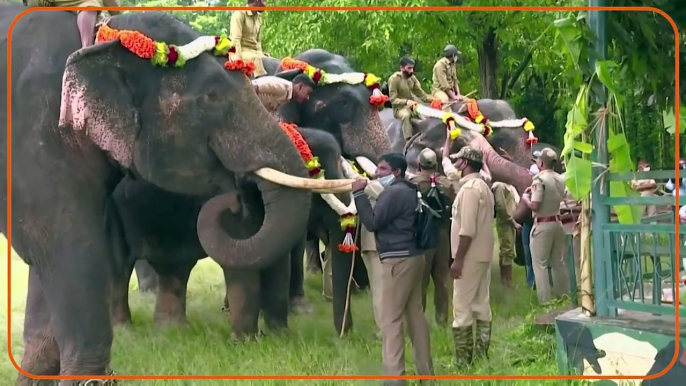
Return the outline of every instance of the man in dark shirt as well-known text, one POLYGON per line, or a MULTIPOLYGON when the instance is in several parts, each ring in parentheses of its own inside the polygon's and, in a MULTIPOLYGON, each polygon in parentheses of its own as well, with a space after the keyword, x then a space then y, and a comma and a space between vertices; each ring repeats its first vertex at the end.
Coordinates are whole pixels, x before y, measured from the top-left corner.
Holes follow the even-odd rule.
MULTIPOLYGON (((424 251, 417 249, 415 236, 418 201, 416 186, 404 178, 408 163, 401 153, 389 153, 380 157, 377 170, 377 179, 384 187, 373 209, 364 191, 367 181, 361 179, 354 182, 353 189, 356 207, 360 220, 369 231, 374 233, 377 248, 382 268, 382 303, 380 313, 380 327, 383 337, 383 362, 386 375, 405 375, 404 351, 405 341, 403 321, 407 321, 407 328, 413 347, 413 353, 418 375, 433 375, 433 369, 430 348, 429 326, 422 310, 422 280, 425 263, 424 251)), ((406 385, 406 380, 388 380, 383 385, 406 385)))

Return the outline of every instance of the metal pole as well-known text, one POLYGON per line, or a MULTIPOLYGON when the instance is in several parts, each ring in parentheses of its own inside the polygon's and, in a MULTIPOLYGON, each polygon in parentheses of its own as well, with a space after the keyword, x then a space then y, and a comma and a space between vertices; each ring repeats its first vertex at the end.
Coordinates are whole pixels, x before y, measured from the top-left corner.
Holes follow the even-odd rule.
MULTIPOLYGON (((611 252, 609 243, 611 238, 605 236, 604 225, 610 223, 610 206, 602 203, 601 199, 602 195, 609 195, 609 184, 605 178, 597 179, 603 170, 595 167, 592 174, 593 181, 597 181, 592 187, 591 193, 592 229, 593 267, 594 288, 596 304, 596 316, 615 316, 616 310, 610 310, 607 303, 609 293, 613 291, 611 278, 607 277, 612 273, 610 260, 611 252)), ((588 16, 589 27, 593 30, 596 36, 596 40, 593 46, 598 55, 598 60, 605 60, 607 52, 606 11, 589 11, 588 16)), ((607 136, 607 128, 597 127, 594 151, 591 156, 592 161, 601 165, 608 165, 607 136)), ((598 93, 592 93, 593 99, 598 106, 605 106, 607 98, 605 87, 601 88, 593 88, 603 90, 598 93)), ((589 0, 589 6, 605 6, 605 0, 589 0)), ((591 65, 595 68, 595 62, 591 57, 591 65)))

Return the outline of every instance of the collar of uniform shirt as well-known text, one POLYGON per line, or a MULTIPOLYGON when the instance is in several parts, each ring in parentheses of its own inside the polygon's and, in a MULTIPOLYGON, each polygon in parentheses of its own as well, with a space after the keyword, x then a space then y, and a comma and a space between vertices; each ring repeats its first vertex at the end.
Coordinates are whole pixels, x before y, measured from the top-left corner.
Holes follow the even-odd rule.
POLYGON ((463 177, 459 180, 460 183, 464 183, 466 181, 470 179, 478 178, 480 177, 480 173, 478 172, 475 172, 468 174, 463 177))

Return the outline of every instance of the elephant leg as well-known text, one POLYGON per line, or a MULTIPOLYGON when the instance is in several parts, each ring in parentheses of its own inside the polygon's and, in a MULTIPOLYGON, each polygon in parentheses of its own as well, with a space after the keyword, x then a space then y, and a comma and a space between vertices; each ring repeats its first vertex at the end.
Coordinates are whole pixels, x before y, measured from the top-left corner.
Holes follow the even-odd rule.
POLYGON ((319 251, 319 238, 307 240, 305 248, 307 257, 307 272, 315 274, 319 274, 323 273, 323 269, 319 251))
POLYGON ((290 280, 291 269, 290 255, 286 255, 283 259, 278 260, 273 266, 260 271, 260 301, 262 313, 266 324, 269 329, 274 330, 286 329, 287 325, 289 309, 289 300, 288 291, 290 280))
MULTIPOLYGON (((228 304, 231 310, 229 318, 232 326, 232 338, 236 339, 240 339, 257 335, 258 331, 258 319, 260 311, 260 291, 261 287, 260 272, 255 270, 225 270, 226 292, 227 292, 228 304)), ((287 287, 282 290, 287 299, 287 287)), ((290 272, 289 267, 284 267, 285 272, 290 272)))
POLYGON ((344 232, 337 229, 331 232, 330 242, 327 248, 330 248, 331 252, 333 299, 332 303, 333 307, 334 323, 336 331, 340 335, 342 331, 346 333, 352 328, 353 322, 349 303, 346 311, 346 299, 349 299, 350 294, 349 281, 352 265, 352 259, 350 254, 339 251, 337 241, 344 239, 344 232), (345 317, 345 325, 343 324, 345 317))
POLYGON ((370 288, 370 283, 367 270, 365 266, 364 261, 362 260, 360 251, 356 252, 354 269, 353 270, 353 279, 359 289, 363 291, 370 288))
MULTIPOLYGON (((60 373, 60 353, 50 325, 50 314, 41 282, 35 267, 29 267, 28 292, 23 334, 24 344, 24 351, 21 363, 21 368, 30 374, 46 376, 50 375, 55 376, 60 373)), ((16 381, 16 386, 47 385, 54 381, 30 379, 20 373, 16 381)))
POLYGON ((130 325, 132 321, 131 313, 129 303, 129 285, 134 267, 133 263, 124 263, 124 266, 117 273, 113 275, 112 286, 112 292, 111 313, 112 321, 114 325, 130 325))
POLYGON ((290 256, 290 264, 291 268, 290 279, 290 310, 297 314, 304 314, 312 312, 312 308, 305 296, 304 291, 304 255, 306 243, 306 239, 304 238, 292 249, 290 256))
POLYGON ((138 260, 135 264, 135 269, 138 282, 138 287, 140 292, 154 292, 158 290, 159 284, 159 278, 156 272, 153 268, 147 261, 143 260, 138 260))
POLYGON ((155 323, 159 326, 172 325, 183 326, 188 324, 186 313, 186 298, 188 281, 192 270, 197 263, 196 261, 173 264, 151 264, 159 276, 159 284, 154 315, 155 323))

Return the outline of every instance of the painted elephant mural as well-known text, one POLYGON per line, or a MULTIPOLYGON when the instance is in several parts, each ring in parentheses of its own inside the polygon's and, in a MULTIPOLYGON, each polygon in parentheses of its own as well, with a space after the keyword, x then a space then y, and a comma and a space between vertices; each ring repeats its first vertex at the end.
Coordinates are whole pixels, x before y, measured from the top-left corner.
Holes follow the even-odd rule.
MULTIPOLYGON (((196 47, 208 43, 193 29, 168 15, 154 12, 126 14, 113 17, 108 25, 116 30, 135 30, 157 41, 182 45, 199 56, 189 56, 184 68, 159 68, 142 58, 143 53, 129 50, 117 39, 79 50, 80 44, 72 12, 35 12, 25 15, 15 26, 12 59, 13 165, 20 172, 13 175, 13 247, 30 267, 22 368, 36 375, 107 374, 113 335, 109 299, 117 280, 122 278, 125 263, 116 258, 129 256, 121 219, 111 195, 125 174, 173 193, 198 197, 212 197, 202 206, 197 222, 197 235, 204 250, 223 267, 233 269, 269 269, 285 262, 283 246, 299 243, 307 226, 312 193, 287 186, 310 180, 295 145, 261 105, 243 72, 225 70, 221 59, 196 47), (241 201, 247 193, 261 192, 261 205, 246 206, 251 210, 262 211, 264 220, 247 238, 226 231, 225 224, 242 215, 241 201), (276 184, 258 176, 274 176, 276 184)), ((5 34, 14 18, 25 9, 20 5, 1 5, 0 26, 5 34)), ((6 99, 2 96, 0 111, 2 126, 7 120, 6 99)), ((2 205, 2 233, 7 234, 6 205, 2 205)), ((2 190, 5 202, 8 180, 3 163, 2 190)), ((8 70, 3 62, 1 81, 6 88, 8 70)), ((6 160, 7 138, 3 133, 2 156, 6 160)), ((322 188, 336 187, 335 182, 321 180, 322 188)), ((29 384, 32 380, 20 376, 18 384, 29 384)), ((7 49, 7 41, 1 41, 0 50, 7 49)))

